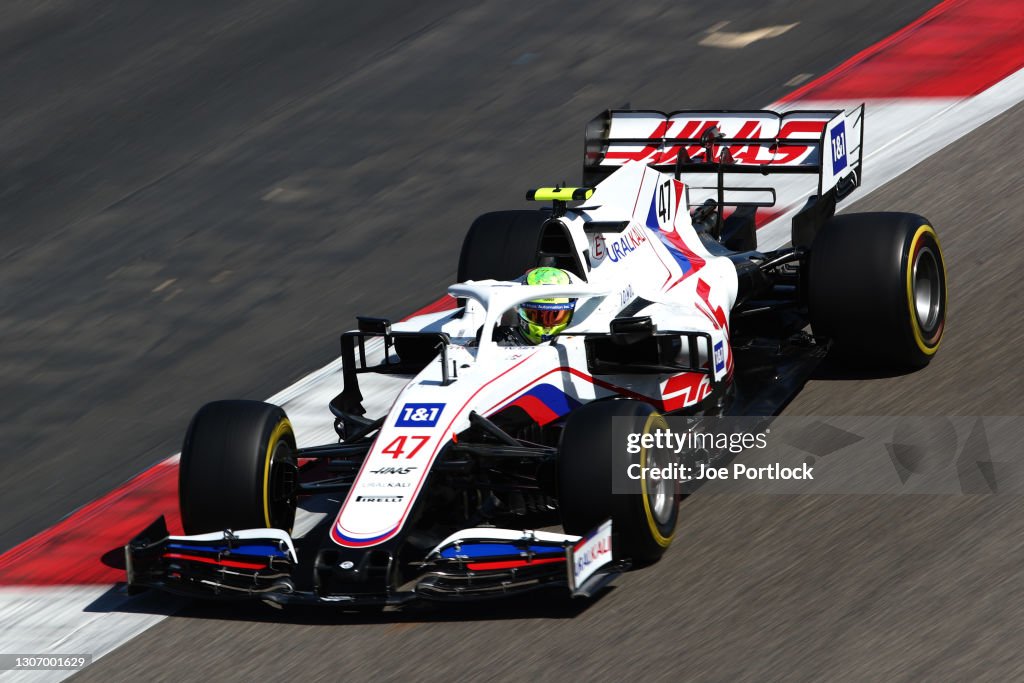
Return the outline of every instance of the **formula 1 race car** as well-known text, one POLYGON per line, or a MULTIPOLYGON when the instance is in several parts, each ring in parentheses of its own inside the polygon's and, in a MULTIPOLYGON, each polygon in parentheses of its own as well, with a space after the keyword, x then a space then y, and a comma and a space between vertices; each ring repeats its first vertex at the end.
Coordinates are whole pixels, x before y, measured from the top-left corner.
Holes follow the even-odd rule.
POLYGON ((587 125, 582 186, 533 189, 527 199, 552 203, 543 209, 487 213, 472 223, 461 250, 457 283, 447 290, 457 306, 395 323, 379 318, 358 318, 358 329, 342 334, 343 390, 330 404, 339 442, 300 449, 282 408, 254 401, 218 401, 200 408, 188 428, 180 460, 180 508, 186 536, 169 535, 162 517, 126 546, 129 585, 211 598, 255 597, 275 603, 398 605, 413 600, 477 599, 551 586, 589 597, 624 569, 657 561, 672 541, 678 517, 679 481, 640 478, 613 492, 613 469, 628 463, 659 467, 667 455, 654 449, 628 454, 613 437, 613 425, 640 434, 665 426, 664 416, 776 415, 826 355, 859 366, 920 368, 936 354, 945 323, 946 275, 937 233, 921 216, 895 213, 833 214, 862 178, 863 106, 850 114, 840 111, 675 112, 608 111, 587 125), (776 194, 794 175, 818 181, 792 216, 791 246, 763 253, 757 250, 756 209, 781 205, 776 194), (571 302, 572 316, 555 335, 536 339, 518 333, 524 305, 539 301, 535 308, 557 312, 571 302), (291 535, 299 499, 322 497, 331 510, 323 523, 298 538, 291 535), (522 275, 534 268, 554 268, 565 281, 534 285, 522 275), (367 415, 363 391, 371 384, 374 398, 392 407, 385 414, 367 415), (782 179, 775 187, 758 187, 767 176, 782 179))

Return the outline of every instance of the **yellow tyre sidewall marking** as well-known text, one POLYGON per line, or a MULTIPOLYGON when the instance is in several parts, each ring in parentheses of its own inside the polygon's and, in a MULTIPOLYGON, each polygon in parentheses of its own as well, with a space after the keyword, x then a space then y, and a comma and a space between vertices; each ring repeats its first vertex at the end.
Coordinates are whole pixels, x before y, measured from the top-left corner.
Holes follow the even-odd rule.
POLYGON ((924 224, 917 229, 912 239, 908 252, 906 283, 906 289, 908 309, 913 337, 919 349, 926 355, 932 355, 937 351, 942 338, 941 332, 933 347, 929 347, 925 341, 916 312, 913 288, 913 262, 918 243, 925 234, 930 234, 939 252, 939 259, 942 270, 942 285, 941 302, 944 309, 948 308, 947 303, 947 282, 944 256, 936 233, 930 225, 924 224))
POLYGON ((265 526, 268 528, 272 528, 269 507, 269 480, 273 455, 277 444, 286 435, 294 435, 289 419, 285 418, 278 422, 271 434, 267 444, 267 449, 265 457, 263 480, 263 507, 265 526))
MULTIPOLYGON (((673 539, 674 533, 667 536, 662 535, 654 518, 647 491, 647 478, 643 475, 644 469, 647 465, 647 448, 642 448, 640 454, 640 463, 642 476, 641 481, 641 490, 643 501, 643 508, 651 536, 660 547, 667 548, 673 539)), ((650 433, 652 428, 656 423, 659 428, 667 430, 668 426, 663 416, 658 413, 652 413, 648 416, 643 430, 644 434, 650 433)))

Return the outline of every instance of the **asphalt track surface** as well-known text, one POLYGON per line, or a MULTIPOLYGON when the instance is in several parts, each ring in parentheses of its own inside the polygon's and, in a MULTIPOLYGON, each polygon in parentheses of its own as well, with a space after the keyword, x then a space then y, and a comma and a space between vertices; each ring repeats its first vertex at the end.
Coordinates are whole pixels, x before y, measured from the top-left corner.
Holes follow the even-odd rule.
MULTIPOLYGON (((644 8, 601 2, 509 11, 506 3, 479 3, 465 9, 289 3, 23 3, 0 10, 3 168, 0 172, 0 373, 6 413, 0 435, 11 447, 0 468, 4 501, 0 547, 8 548, 175 450, 191 412, 204 400, 229 396, 263 398, 334 356, 336 334, 357 312, 400 316, 429 301, 452 279, 463 229, 482 210, 518 206, 523 188, 578 176, 582 123, 603 107, 756 107, 786 94, 785 82, 801 73, 821 73, 917 16, 928 3, 768 3, 644 8), (726 19, 738 30, 801 21, 787 36, 731 52, 697 46, 706 28, 726 19)), ((191 605, 78 675, 80 680, 163 679, 534 679, 643 676, 649 680, 1020 678, 1021 589, 1021 501, 1011 497, 696 497, 685 501, 679 539, 662 564, 627 576, 595 604, 569 606, 544 598, 434 613, 364 616, 191 605)), ((786 411, 792 414, 1020 414, 1016 358, 1024 336, 1013 274, 1024 258, 1016 230, 1023 222, 1016 172, 1024 110, 1019 106, 862 201, 857 209, 919 210, 938 226, 950 268, 951 320, 942 352, 928 369, 910 376, 871 380, 829 375, 811 383, 786 411)))

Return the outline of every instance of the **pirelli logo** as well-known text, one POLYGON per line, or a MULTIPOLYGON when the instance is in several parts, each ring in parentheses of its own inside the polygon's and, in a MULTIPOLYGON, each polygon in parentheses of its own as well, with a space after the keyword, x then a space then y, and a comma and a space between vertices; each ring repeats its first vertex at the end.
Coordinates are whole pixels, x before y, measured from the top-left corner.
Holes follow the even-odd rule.
POLYGON ((358 495, 355 502, 386 503, 394 503, 404 501, 404 495, 358 495))

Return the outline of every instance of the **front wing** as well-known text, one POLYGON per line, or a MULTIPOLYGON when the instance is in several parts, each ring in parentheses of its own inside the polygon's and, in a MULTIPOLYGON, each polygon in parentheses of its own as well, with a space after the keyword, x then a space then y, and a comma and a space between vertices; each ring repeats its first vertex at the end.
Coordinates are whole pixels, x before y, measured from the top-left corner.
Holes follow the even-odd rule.
POLYGON ((313 580, 311 588, 303 588, 309 577, 325 568, 302 562, 288 533, 275 529, 257 529, 186 536, 169 535, 163 516, 125 546, 129 592, 155 588, 184 596, 214 599, 257 599, 280 604, 298 603, 355 606, 399 605, 418 600, 451 601, 499 597, 544 588, 562 588, 571 596, 592 597, 628 567, 628 562, 615 557, 612 545, 612 522, 608 520, 583 537, 541 531, 479 528, 461 530, 441 542, 418 563, 420 573, 400 587, 391 585, 381 593, 334 594, 320 589, 313 580))

